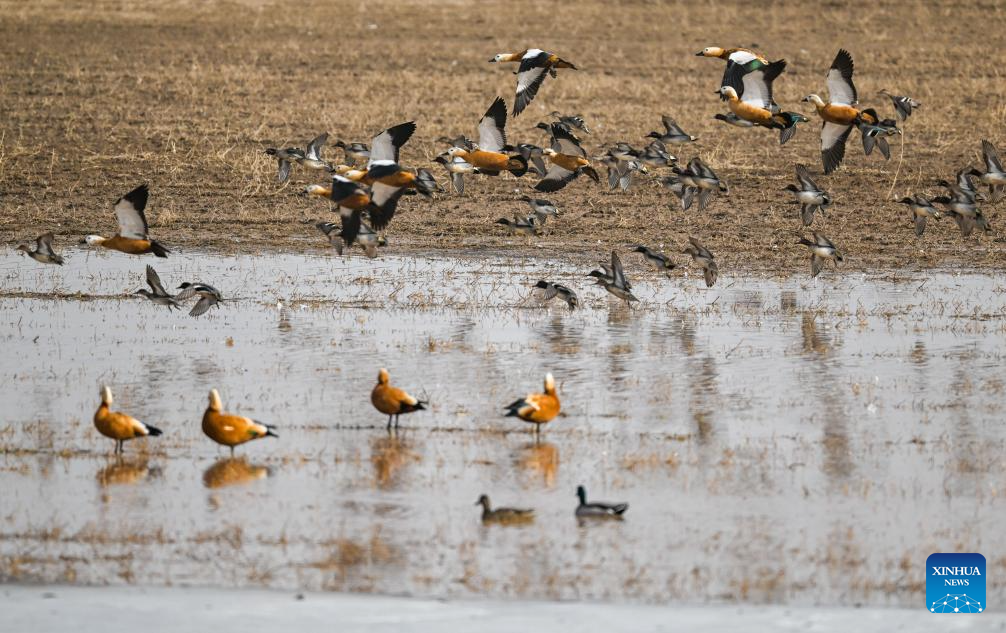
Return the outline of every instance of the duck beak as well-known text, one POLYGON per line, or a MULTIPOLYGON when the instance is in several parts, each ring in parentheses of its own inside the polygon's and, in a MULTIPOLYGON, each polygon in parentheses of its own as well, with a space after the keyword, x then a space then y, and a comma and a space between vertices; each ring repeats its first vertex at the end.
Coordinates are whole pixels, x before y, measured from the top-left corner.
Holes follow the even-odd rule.
POLYGON ((497 60, 494 58, 493 58, 489 60, 488 59, 489 63, 496 63, 497 60))
POLYGON ((695 56, 704 56, 704 51, 700 51, 696 53, 695 56))

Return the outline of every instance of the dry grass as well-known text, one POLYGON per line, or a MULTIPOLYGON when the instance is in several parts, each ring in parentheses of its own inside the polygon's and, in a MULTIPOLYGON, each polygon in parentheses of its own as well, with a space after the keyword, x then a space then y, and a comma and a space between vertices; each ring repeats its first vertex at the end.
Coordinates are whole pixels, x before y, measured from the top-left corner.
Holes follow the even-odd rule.
MULTIPOLYGON (((699 152, 733 187, 705 213, 669 208, 670 196, 650 179, 623 195, 578 182, 553 197, 565 213, 536 244, 552 251, 604 253, 610 247, 645 241, 679 251, 688 233, 700 236, 722 260, 721 268, 805 271, 806 253, 794 244, 799 221, 781 188, 790 180, 795 161, 819 168, 815 121, 782 149, 771 132, 731 129, 711 119, 722 107, 712 93, 723 65, 692 54, 705 45, 751 45, 791 62, 775 94, 784 107, 800 111, 799 97, 824 90, 824 72, 839 46, 854 52, 861 101, 890 110, 875 93, 880 88, 911 94, 926 104, 906 125, 905 156, 893 194, 933 189, 931 182, 976 159, 979 139, 988 136, 1002 144, 1006 109, 1001 69, 975 49, 1001 50, 1006 42, 1004 11, 1000 5, 977 2, 940 6, 922 2, 817 3, 814 10, 779 3, 751 12, 749 5, 727 3, 583 2, 557 16, 555 5, 529 2, 434 2, 298 3, 294 8, 270 2, 4 2, 0 17, 3 56, 0 134, 0 181, 5 203, 0 215, 0 239, 12 243, 53 228, 64 244, 88 232, 111 230, 110 202, 140 181, 152 183, 149 213, 155 236, 181 248, 322 248, 323 241, 299 220, 325 216, 324 204, 293 195, 314 176, 298 171, 286 187, 274 184, 274 163, 261 153, 265 146, 302 142, 325 129, 335 138, 362 140, 384 125, 415 118, 420 129, 403 154, 403 163, 422 167, 440 150, 432 140, 444 134, 473 133, 476 121, 496 93, 512 98, 514 75, 486 61, 496 51, 543 45, 575 61, 582 70, 547 81, 535 102, 510 128, 511 141, 544 142, 533 126, 551 109, 582 113, 593 126, 588 148, 619 139, 639 144, 664 112, 674 116, 701 141, 677 151, 684 160, 699 152)), ((962 241, 950 221, 938 223, 917 243, 904 208, 887 200, 899 164, 897 143, 891 162, 864 156, 854 140, 844 169, 822 181, 838 202, 821 226, 849 254, 847 268, 950 265, 1003 266, 1002 250, 989 238, 962 241)), ((529 188, 534 180, 484 179, 471 182, 467 198, 408 199, 392 226, 392 248, 417 252, 436 247, 507 246, 492 220, 522 209, 513 188, 529 188)), ((534 250, 514 239, 514 250, 534 250)), ((985 210, 996 228, 997 210, 985 210)))

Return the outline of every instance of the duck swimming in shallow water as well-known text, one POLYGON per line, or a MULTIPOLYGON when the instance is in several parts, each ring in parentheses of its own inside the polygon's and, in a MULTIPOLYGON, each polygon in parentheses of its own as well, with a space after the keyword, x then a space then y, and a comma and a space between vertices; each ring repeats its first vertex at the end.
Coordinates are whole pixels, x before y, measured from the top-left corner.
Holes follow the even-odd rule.
POLYGON ((503 507, 491 509, 490 501, 488 495, 482 494, 474 505, 482 505, 482 511, 481 519, 483 523, 511 524, 518 523, 526 523, 534 520, 534 510, 503 507))
POLYGON ((419 400, 400 389, 391 385, 389 372, 383 367, 379 371, 378 381, 371 393, 371 401, 373 405, 379 412, 388 415, 387 428, 390 432, 394 419, 394 429, 398 428, 400 414, 424 410, 429 403, 419 400))
POLYGON ((115 453, 122 453, 124 441, 140 437, 152 436, 156 437, 162 435, 161 430, 143 423, 124 413, 111 411, 110 407, 113 402, 112 392, 108 386, 102 386, 100 391, 101 402, 94 416, 94 425, 101 434, 116 441, 115 453))
POLYGON ((144 213, 149 193, 148 186, 144 183, 116 201, 114 208, 119 228, 118 233, 110 239, 97 235, 86 235, 84 241, 90 246, 97 246, 129 254, 139 255, 151 253, 158 257, 166 258, 171 251, 162 244, 148 237, 148 224, 144 213))
POLYGON ((51 232, 39 236, 36 240, 36 249, 33 251, 30 246, 23 244, 19 245, 16 250, 25 253, 31 258, 36 261, 45 264, 63 265, 64 261, 63 257, 55 252, 53 246, 54 234, 51 232))
POLYGON ((209 393, 209 403, 202 420, 202 430, 210 439, 219 444, 229 447, 232 457, 236 446, 250 441, 267 437, 278 437, 275 426, 259 422, 250 418, 226 413, 222 411, 222 403, 217 389, 212 389, 209 393))
POLYGON ((615 518, 620 519, 628 508, 628 503, 587 502, 585 489, 582 485, 577 487, 577 495, 579 500, 579 504, 575 511, 575 516, 583 518, 615 518))
POLYGON ((507 412, 505 417, 519 417, 520 419, 535 425, 535 435, 540 434, 541 425, 548 423, 560 413, 560 403, 557 395, 554 378, 551 373, 547 373, 544 380, 544 393, 531 393, 522 398, 515 401, 506 407, 507 412))

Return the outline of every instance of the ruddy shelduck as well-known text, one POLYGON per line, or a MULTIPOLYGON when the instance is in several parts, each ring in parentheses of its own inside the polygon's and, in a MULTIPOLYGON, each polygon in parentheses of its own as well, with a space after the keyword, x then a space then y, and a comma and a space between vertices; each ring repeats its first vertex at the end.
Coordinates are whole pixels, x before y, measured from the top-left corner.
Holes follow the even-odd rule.
POLYGON ((114 412, 110 410, 113 400, 111 389, 107 386, 102 386, 100 392, 101 402, 94 416, 94 425, 101 434, 116 441, 115 453, 122 453, 124 441, 140 437, 155 436, 162 436, 162 431, 155 427, 145 424, 122 412, 114 412))
POLYGON ((568 69, 577 70, 575 65, 551 53, 538 49, 527 49, 517 53, 500 53, 491 58, 489 63, 497 63, 518 62, 516 95, 512 116, 517 117, 535 97, 541 85, 549 74, 553 77, 557 76, 556 69, 568 69))
POLYGON ((507 115, 505 102, 501 97, 497 97, 480 120, 478 126, 479 140, 473 149, 454 146, 447 151, 451 157, 460 157, 484 174, 497 175, 503 171, 507 171, 520 178, 527 172, 528 164, 526 159, 519 154, 509 155, 504 150, 508 148, 505 129, 507 115))
POLYGON ((542 150, 543 155, 549 161, 550 165, 546 175, 535 186, 536 191, 549 192, 558 191, 584 173, 596 182, 600 180, 599 175, 586 156, 586 152, 580 145, 577 138, 570 132, 568 127, 554 122, 551 126, 552 143, 550 147, 542 150))
POLYGON ((378 411, 389 416, 388 420, 387 429, 391 430, 393 421, 397 430, 399 422, 399 415, 425 409, 428 402, 421 401, 402 390, 391 385, 389 372, 384 368, 380 368, 377 383, 371 392, 371 402, 378 411))
POLYGON ((544 380, 544 393, 531 393, 515 401, 506 407, 507 411, 506 417, 517 417, 524 421, 535 425, 535 434, 540 434, 541 425, 548 423, 560 413, 560 403, 556 390, 555 382, 551 373, 547 373, 544 380))
POLYGON ((85 242, 90 246, 97 246, 129 254, 141 255, 151 253, 158 257, 166 258, 170 250, 160 243, 149 238, 147 220, 144 213, 149 194, 148 186, 144 183, 116 201, 114 208, 119 228, 118 233, 110 239, 97 235, 86 235, 85 242))
POLYGON ((275 431, 276 427, 272 425, 262 423, 252 419, 223 412, 221 400, 217 389, 211 389, 209 393, 209 402, 202 419, 202 431, 213 441, 230 448, 231 455, 233 455, 235 446, 254 440, 266 437, 278 437, 275 431))

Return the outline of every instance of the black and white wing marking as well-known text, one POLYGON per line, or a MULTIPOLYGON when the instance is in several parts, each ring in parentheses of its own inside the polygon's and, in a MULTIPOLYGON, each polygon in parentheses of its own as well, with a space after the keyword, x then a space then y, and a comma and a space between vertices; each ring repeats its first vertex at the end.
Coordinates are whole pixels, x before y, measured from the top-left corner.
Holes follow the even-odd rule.
POLYGON ((416 129, 415 121, 410 121, 388 128, 372 138, 368 166, 376 161, 388 160, 397 163, 399 162, 399 150, 411 137, 416 129))
POLYGON ((839 50, 827 75, 827 84, 831 103, 836 104, 853 106, 858 103, 858 95, 853 80, 854 64, 851 54, 843 48, 839 50))
POLYGON ((534 188, 538 191, 549 193, 557 191, 563 188, 570 182, 576 178, 578 174, 563 167, 555 163, 551 163, 545 177, 536 184, 534 188))
POLYGON ((328 133, 326 132, 313 139, 308 145, 306 151, 306 158, 312 160, 321 161, 320 152, 321 148, 328 139, 328 133))
POLYGON ((821 129, 821 154, 825 174, 830 174, 841 165, 844 157, 846 142, 852 129, 852 125, 844 125, 828 122, 824 122, 821 129))
POLYGON ((523 55, 518 71, 518 80, 512 116, 517 117, 532 101, 548 73, 548 60, 551 54, 538 49, 530 49, 523 55))
POLYGON ((770 109, 774 103, 772 93, 772 83, 785 69, 787 62, 783 60, 779 60, 764 67, 744 73, 744 67, 735 64, 733 72, 742 72, 743 95, 742 102, 764 109, 770 109))
POLYGON ((377 182, 372 186, 371 199, 372 203, 368 208, 371 228, 378 230, 384 230, 394 216, 399 200, 404 193, 405 189, 400 187, 394 187, 377 182))
POLYGON ((146 279, 148 284, 151 288, 156 296, 163 297, 168 297, 172 296, 166 292, 158 275, 151 265, 146 265, 146 279))
POLYGON ((579 145, 579 139, 569 131, 568 127, 557 124, 552 124, 551 131, 553 138, 551 148, 558 153, 567 155, 585 157, 587 152, 579 145))
POLYGON ((502 152, 506 142, 505 126, 507 114, 505 101, 498 96, 478 123, 479 139, 478 146, 480 150, 491 152, 502 152))
POLYGON ((801 191, 821 191, 811 177, 808 169, 803 164, 797 164, 795 168, 796 172, 796 176, 800 184, 801 191))
POLYGON ((147 239, 148 225, 144 214, 144 210, 147 203, 149 192, 147 184, 143 184, 128 193, 117 201, 114 206, 119 228, 119 236, 135 239, 147 239))
POLYGON ((361 192, 365 190, 363 186, 356 182, 337 174, 332 176, 330 199, 337 203, 361 192))

